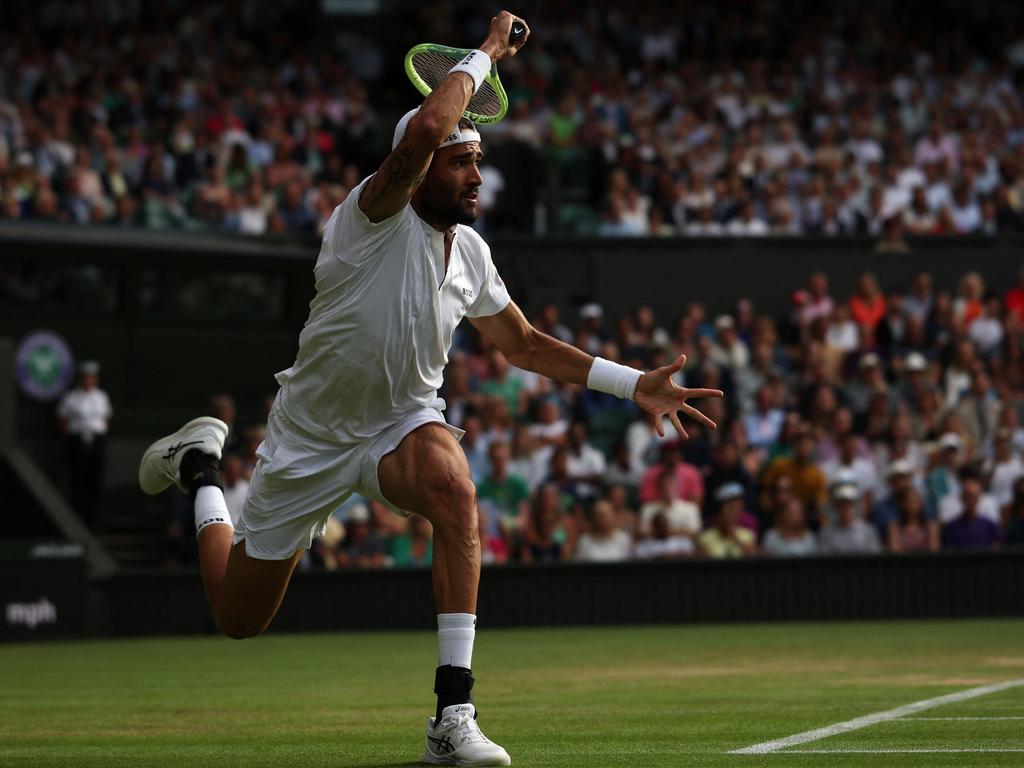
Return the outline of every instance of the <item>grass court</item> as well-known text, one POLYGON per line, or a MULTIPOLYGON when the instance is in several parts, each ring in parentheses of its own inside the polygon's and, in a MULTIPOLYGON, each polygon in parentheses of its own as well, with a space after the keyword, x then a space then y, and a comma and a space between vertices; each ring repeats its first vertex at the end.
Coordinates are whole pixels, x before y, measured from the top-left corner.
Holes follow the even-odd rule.
MULTIPOLYGON (((516 766, 666 766, 751 767, 1024 766, 1024 620, 490 630, 483 616, 474 658, 481 726, 487 735, 507 748, 516 766), (951 694, 1002 684, 1006 686, 840 732, 774 748, 771 742, 951 694)), ((0 646, 0 766, 138 766, 397 767, 418 764, 426 718, 431 712, 436 642, 433 632, 275 635, 239 642, 217 637, 108 640, 0 646)))

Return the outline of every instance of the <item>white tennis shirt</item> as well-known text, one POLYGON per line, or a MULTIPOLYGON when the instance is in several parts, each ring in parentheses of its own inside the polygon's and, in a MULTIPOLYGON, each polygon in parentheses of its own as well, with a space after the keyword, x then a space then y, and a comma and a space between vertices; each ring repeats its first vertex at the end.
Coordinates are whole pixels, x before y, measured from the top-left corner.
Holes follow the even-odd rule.
POLYGON ((364 179, 334 211, 325 228, 321 250, 314 272, 316 293, 303 331, 295 364, 275 376, 281 386, 278 405, 286 417, 308 432, 344 443, 356 443, 375 436, 409 412, 424 407, 444 408, 437 395, 455 328, 463 318, 495 315, 507 306, 511 299, 493 264, 487 243, 471 228, 457 224, 448 269, 444 270, 444 235, 422 221, 409 204, 387 220, 372 224, 357 206, 364 179))

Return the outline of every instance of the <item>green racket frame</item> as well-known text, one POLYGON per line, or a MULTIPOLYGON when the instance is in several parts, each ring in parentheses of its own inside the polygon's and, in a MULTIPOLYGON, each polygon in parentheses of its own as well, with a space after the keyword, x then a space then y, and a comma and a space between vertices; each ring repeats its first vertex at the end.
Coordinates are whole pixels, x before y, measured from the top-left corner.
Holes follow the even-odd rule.
MULTIPOLYGON (((407 76, 417 90, 424 96, 428 96, 432 91, 432 87, 422 79, 413 66, 412 59, 417 53, 426 52, 432 52, 451 57, 457 62, 466 56, 473 49, 456 48, 430 43, 415 45, 406 55, 404 65, 407 76)), ((488 83, 494 90, 500 105, 498 115, 488 115, 475 112, 468 109, 462 114, 475 123, 486 124, 493 124, 501 121, 507 113, 509 105, 507 95, 499 78, 496 64, 492 64, 490 71, 485 77, 484 82, 488 83)))

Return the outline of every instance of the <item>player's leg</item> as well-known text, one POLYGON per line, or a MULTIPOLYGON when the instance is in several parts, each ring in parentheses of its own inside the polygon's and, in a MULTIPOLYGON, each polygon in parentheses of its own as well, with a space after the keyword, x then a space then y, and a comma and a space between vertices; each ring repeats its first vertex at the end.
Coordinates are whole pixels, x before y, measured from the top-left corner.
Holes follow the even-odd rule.
POLYGON ((228 636, 239 640, 261 634, 271 622, 282 601, 291 577, 301 557, 301 550, 287 560, 263 560, 250 557, 245 553, 245 541, 232 545, 233 530, 229 525, 215 524, 206 527, 199 535, 198 547, 201 576, 209 604, 217 626, 228 636))
POLYGON ((155 442, 144 453, 139 472, 140 485, 147 494, 159 493, 173 483, 193 499, 201 575, 213 616, 218 626, 230 637, 241 638, 258 635, 269 625, 279 606, 301 554, 297 552, 279 560, 258 559, 247 556, 244 541, 232 546, 233 527, 221 486, 218 463, 228 427, 217 419, 204 417, 187 423, 181 430, 155 442))
POLYGON ((381 458, 376 470, 382 496, 397 507, 423 515, 433 524, 433 584, 438 613, 439 660, 435 676, 435 691, 438 697, 436 715, 428 721, 424 761, 460 765, 510 765, 510 759, 504 749, 485 738, 477 726, 471 692, 473 681, 471 670, 480 568, 480 545, 475 490, 465 456, 452 434, 442 424, 430 423, 418 428, 407 435, 395 450, 381 458))
POLYGON ((383 496, 397 507, 425 516, 432 523, 434 543, 432 577, 437 608, 440 613, 475 613, 480 572, 480 547, 474 484, 463 452, 452 435, 443 425, 431 423, 420 427, 405 437, 396 449, 383 457, 378 465, 378 478, 383 496))

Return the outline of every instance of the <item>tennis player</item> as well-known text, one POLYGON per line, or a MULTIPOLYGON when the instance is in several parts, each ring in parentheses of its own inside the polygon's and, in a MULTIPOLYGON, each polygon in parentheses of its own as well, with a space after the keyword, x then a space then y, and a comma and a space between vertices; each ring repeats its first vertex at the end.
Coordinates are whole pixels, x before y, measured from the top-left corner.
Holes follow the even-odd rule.
POLYGON ((218 466, 227 425, 210 417, 199 418, 148 448, 140 467, 140 484, 146 493, 158 493, 172 483, 193 496, 201 573, 215 622, 229 636, 240 639, 261 634, 275 615, 301 554, 324 529, 329 515, 353 492, 372 498, 399 514, 419 513, 432 522, 434 535, 432 579, 438 616, 439 657, 435 675, 436 712, 427 722, 423 762, 465 766, 511 765, 507 752, 481 734, 472 697, 472 659, 481 558, 475 490, 459 441, 462 431, 445 423, 438 393, 454 329, 465 316, 515 365, 552 378, 633 399, 646 411, 668 419, 681 435, 680 411, 713 429, 714 423, 686 402, 692 397, 721 397, 719 390, 682 389, 671 380, 685 360, 647 373, 591 356, 534 329, 509 296, 482 238, 470 226, 478 212, 480 133, 461 115, 493 63, 516 53, 529 35, 510 46, 511 13, 503 12, 492 20, 486 41, 459 63, 421 105, 398 121, 391 152, 377 172, 358 185, 328 220, 314 273, 316 291, 293 366, 277 375, 279 387, 242 514, 234 528, 224 502, 218 466))

